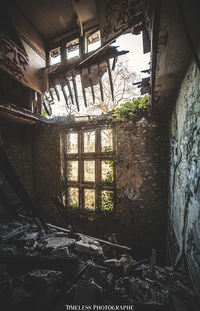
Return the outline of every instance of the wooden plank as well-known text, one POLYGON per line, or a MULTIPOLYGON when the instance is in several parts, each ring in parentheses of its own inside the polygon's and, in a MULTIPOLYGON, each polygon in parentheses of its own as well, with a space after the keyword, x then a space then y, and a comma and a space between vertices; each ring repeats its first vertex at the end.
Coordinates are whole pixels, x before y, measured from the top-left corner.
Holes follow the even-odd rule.
POLYGON ((90 67, 88 67, 88 77, 90 84, 92 94, 93 102, 94 104, 95 102, 95 97, 93 85, 91 77, 90 67))
POLYGON ((74 101, 73 94, 71 87, 70 82, 68 78, 66 78, 67 85, 71 100, 72 105, 74 105, 74 101))
POLYGON ((87 107, 87 101, 85 89, 83 86, 83 80, 82 73, 82 69, 80 72, 81 82, 82 90, 84 101, 85 107, 87 107))
POLYGON ((109 58, 107 61, 108 71, 110 85, 111 91, 112 99, 114 102, 114 88, 112 79, 112 75, 110 65, 109 58))
POLYGON ((101 96, 101 100, 104 101, 103 87, 102 82, 101 74, 99 73, 101 73, 101 69, 99 63, 98 64, 98 73, 99 83, 101 96))
MULTIPOLYGON (((120 249, 124 251, 130 252, 131 250, 132 249, 126 246, 121 245, 112 243, 108 241, 103 240, 95 237, 93 237, 79 233, 72 233, 80 237, 82 236, 86 236, 84 237, 90 238, 99 242, 110 246, 116 248, 120 249)), ((60 227, 47 223, 46 225, 51 228, 53 228, 59 231, 68 233, 72 232, 70 230, 60 227)))
POLYGON ((54 87, 54 88, 58 101, 60 101, 60 95, 56 84, 54 87))
POLYGON ((79 112, 80 110, 79 104, 78 93, 76 81, 76 78, 75 78, 72 70, 72 79, 74 91, 76 103, 77 109, 79 112))
POLYGON ((68 101, 68 97, 65 89, 63 85, 61 85, 62 90, 64 98, 65 98, 66 106, 69 107, 68 101))

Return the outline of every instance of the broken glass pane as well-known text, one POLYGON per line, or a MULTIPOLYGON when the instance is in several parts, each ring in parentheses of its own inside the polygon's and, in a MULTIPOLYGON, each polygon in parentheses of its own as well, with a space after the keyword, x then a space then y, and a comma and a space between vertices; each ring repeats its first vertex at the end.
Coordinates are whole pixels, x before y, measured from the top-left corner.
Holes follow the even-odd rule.
POLYGON ((74 188, 70 187, 69 189, 68 187, 68 202, 71 207, 79 207, 79 190, 78 188, 74 188))
POLYGON ((71 181, 78 181, 78 161, 73 161, 69 160, 71 161, 67 161, 67 179, 71 181))
POLYGON ((104 129, 102 130, 101 131, 101 151, 104 152, 112 151, 113 149, 113 137, 112 130, 110 129, 104 129))
POLYGON ((91 181, 89 182, 95 181, 95 161, 91 160, 92 161, 84 161, 84 181, 91 181))
POLYGON ((95 210, 95 190, 91 189, 85 189, 85 208, 88 209, 95 210))
POLYGON ((79 57, 79 39, 77 38, 71 41, 66 44, 67 55, 67 59, 70 59, 75 57, 79 57))
POLYGON ((60 63, 61 59, 61 51, 60 47, 59 47, 55 49, 50 51, 50 65, 54 65, 55 64, 60 63))
POLYGON ((113 161, 111 160, 105 160, 101 162, 101 179, 103 183, 108 184, 113 182, 113 161))
POLYGON ((84 132, 84 153, 91 152, 95 152, 95 131, 87 131, 89 132, 84 132))
POLYGON ((71 153, 69 154, 74 153, 78 153, 78 133, 68 133, 67 136, 67 152, 68 154, 71 153))
POLYGON ((101 192, 101 209, 105 211, 105 210, 110 211, 113 209, 114 205, 113 191, 105 190, 101 192))

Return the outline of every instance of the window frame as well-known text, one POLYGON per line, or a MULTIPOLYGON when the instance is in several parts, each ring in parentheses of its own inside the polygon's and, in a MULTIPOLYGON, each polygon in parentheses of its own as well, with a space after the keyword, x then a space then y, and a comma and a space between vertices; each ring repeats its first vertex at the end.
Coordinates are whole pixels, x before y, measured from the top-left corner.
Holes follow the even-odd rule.
POLYGON ((88 128, 87 127, 76 129, 75 128, 71 129, 66 132, 66 141, 67 139, 67 134, 74 133, 78 133, 78 153, 68 153, 67 146, 67 141, 64 145, 65 164, 66 188, 66 205, 69 206, 68 199, 68 188, 72 187, 74 188, 78 188, 79 192, 79 209, 84 209, 88 211, 96 211, 101 210, 101 191, 106 190, 113 191, 113 203, 114 201, 113 211, 115 208, 115 204, 116 200, 115 196, 116 180, 116 172, 114 160, 115 150, 115 129, 112 130, 112 151, 101 151, 101 130, 109 129, 104 123, 104 125, 96 126, 88 128), (105 160, 109 160, 113 161, 113 182, 109 184, 102 183, 101 176, 101 161, 105 160), (84 132, 91 132, 95 131, 95 152, 84 152, 84 132), (84 181, 84 161, 95 161, 95 181, 84 181), (67 179, 67 173, 68 161, 78 161, 78 181, 71 181, 67 179), (85 201, 84 197, 85 189, 95 190, 95 210, 85 208, 85 201))

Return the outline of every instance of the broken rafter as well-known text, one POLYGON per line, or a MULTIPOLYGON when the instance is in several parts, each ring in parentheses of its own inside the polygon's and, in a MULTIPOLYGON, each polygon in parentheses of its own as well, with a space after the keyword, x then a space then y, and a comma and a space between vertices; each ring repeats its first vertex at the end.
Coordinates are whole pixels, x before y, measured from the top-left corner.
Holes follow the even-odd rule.
POLYGON ((114 88, 112 79, 112 75, 111 71, 110 64, 109 60, 107 60, 108 73, 109 77, 111 92, 113 102, 114 100, 114 88))
POLYGON ((88 67, 88 77, 90 84, 92 94, 93 102, 94 104, 95 102, 95 96, 94 89, 91 77, 91 74, 90 67, 88 67))
POLYGON ((82 69, 80 72, 81 83, 83 96, 85 107, 87 107, 87 101, 85 89, 83 86, 83 82, 82 69))
POLYGON ((58 101, 60 101, 60 95, 56 84, 54 87, 54 88, 58 101))
POLYGON ((65 97, 66 106, 69 107, 68 101, 68 97, 65 89, 63 84, 61 84, 61 88, 63 93, 64 99, 65 97))
POLYGON ((102 82, 101 73, 101 69, 99 63, 98 64, 98 73, 99 83, 101 96, 101 100, 104 101, 103 87, 102 82))
POLYGON ((80 70, 86 68, 87 68, 99 63, 105 62, 109 59, 115 57, 128 53, 130 51, 117 51, 117 48, 112 46, 108 47, 108 46, 101 52, 103 53, 95 54, 95 57, 91 58, 87 55, 84 56, 85 58, 81 60, 80 59, 76 61, 70 61, 62 63, 58 65, 57 65, 56 69, 52 70, 52 73, 51 71, 51 67, 49 68, 50 72, 49 76, 54 85, 56 82, 54 81, 59 80, 62 75, 69 75, 72 70, 73 70, 74 75, 75 75, 79 74, 80 70))
POLYGON ((67 77, 66 79, 67 85, 71 100, 72 105, 74 105, 74 100, 72 91, 69 79, 67 77))
POLYGON ((71 74, 72 75, 72 79, 74 91, 76 103, 77 109, 79 113, 80 110, 79 104, 78 93, 76 81, 76 78, 74 77, 73 70, 71 74))

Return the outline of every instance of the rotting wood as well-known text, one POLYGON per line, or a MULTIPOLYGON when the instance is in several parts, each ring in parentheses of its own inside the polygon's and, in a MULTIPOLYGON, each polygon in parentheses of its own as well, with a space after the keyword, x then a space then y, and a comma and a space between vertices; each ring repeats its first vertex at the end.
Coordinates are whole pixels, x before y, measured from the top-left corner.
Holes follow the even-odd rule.
POLYGON ((101 96, 101 100, 104 101, 103 87, 102 83, 101 72, 100 64, 98 62, 98 73, 99 83, 101 96))
POLYGON ((52 89, 50 87, 49 92, 50 96, 52 101, 54 101, 54 98, 52 89))
POLYGON ((68 78, 66 78, 67 85, 71 100, 72 105, 74 105, 74 101, 73 94, 70 82, 68 78))
POLYGON ((73 73, 73 70, 72 73, 71 73, 73 85, 75 97, 77 109, 79 113, 80 110, 79 101, 78 96, 78 92, 77 88, 76 79, 73 73))
POLYGON ((112 70, 114 70, 117 62, 117 57, 114 57, 113 59, 112 70))
MULTIPOLYGON (((84 236, 91 239, 95 240, 101 243, 109 245, 111 247, 117 248, 122 250, 124 251, 131 252, 131 248, 130 248, 126 246, 112 243, 108 241, 103 240, 95 237, 93 237, 79 233, 73 233, 76 235, 80 237, 84 236)), ((46 225, 51 228, 53 228, 59 231, 65 232, 67 233, 71 233, 71 231, 67 229, 60 227, 47 223, 46 225)))
POLYGON ((95 98, 94 89, 91 77, 91 74, 90 67, 88 67, 88 77, 90 84, 92 94, 93 104, 95 103, 95 98))
POLYGON ((68 101, 68 97, 66 91, 64 87, 64 85, 61 85, 62 90, 64 98, 65 98, 66 106, 69 107, 68 101))
POLYGON ((112 75, 110 65, 110 63, 108 59, 107 62, 108 72, 110 85, 111 91, 112 99, 114 102, 114 88, 112 79, 112 75))
POLYGON ((85 89, 83 86, 83 81, 82 70, 80 70, 80 73, 81 83, 83 96, 85 107, 87 107, 87 101, 85 89))
POLYGON ((60 95, 56 84, 54 87, 54 88, 58 101, 60 101, 60 95))

